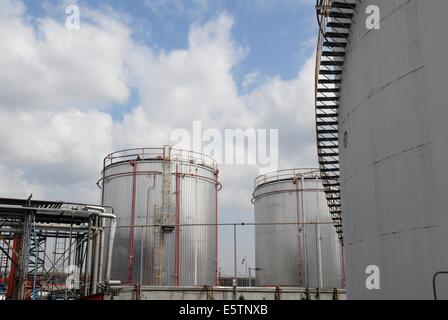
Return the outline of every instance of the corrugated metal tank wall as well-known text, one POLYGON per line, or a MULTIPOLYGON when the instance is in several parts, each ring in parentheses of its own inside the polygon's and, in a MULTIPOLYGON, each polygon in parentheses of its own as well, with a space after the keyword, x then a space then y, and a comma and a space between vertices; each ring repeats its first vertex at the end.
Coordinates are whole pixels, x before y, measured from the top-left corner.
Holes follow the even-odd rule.
POLYGON ((287 170, 261 176, 256 179, 253 200, 255 208, 255 223, 256 267, 260 269, 256 274, 256 284, 260 286, 298 286, 312 288, 343 288, 343 265, 341 245, 334 228, 319 177, 319 170, 302 170, 287 170), (299 223, 310 223, 320 222, 321 224, 296 225, 299 223))
MULTIPOLYGON (((115 155, 115 161, 105 167, 103 182, 103 204, 114 208, 118 223, 114 245, 111 275, 113 280, 119 280, 123 283, 154 285, 153 274, 153 260, 156 228, 152 227, 140 227, 155 225, 155 211, 162 207, 163 175, 164 166, 162 156, 155 154, 139 155, 139 149, 135 155, 127 154, 123 162, 120 155, 115 155), (135 215, 133 232, 131 220, 134 168, 136 173, 135 178, 135 215), (135 159, 139 157, 134 166, 130 159, 135 159)), ((175 224, 217 224, 217 167, 213 160, 206 163, 200 159, 202 155, 190 157, 193 153, 186 153, 187 157, 176 155, 177 150, 172 150, 170 174, 171 180, 170 212, 175 216, 175 224), (179 210, 176 209, 179 201, 179 210)), ((212 285, 216 283, 217 249, 217 226, 179 226, 171 232, 165 233, 163 285, 177 286, 212 285)))
MULTIPOLYGON (((432 0, 379 0, 359 2, 347 54, 341 93, 339 121, 340 127, 342 201, 347 277, 348 299, 433 299, 432 278, 437 271, 448 270, 448 216, 446 202, 448 192, 447 105, 448 44, 446 33, 446 14, 448 10, 448 1, 432 0), (366 5, 377 4, 382 18, 380 30, 366 30, 365 13, 366 5), (366 267, 374 264, 380 268, 380 290, 370 290, 366 289, 366 267)), ((440 297, 448 298, 448 282, 445 276, 438 278, 437 285, 440 297)))

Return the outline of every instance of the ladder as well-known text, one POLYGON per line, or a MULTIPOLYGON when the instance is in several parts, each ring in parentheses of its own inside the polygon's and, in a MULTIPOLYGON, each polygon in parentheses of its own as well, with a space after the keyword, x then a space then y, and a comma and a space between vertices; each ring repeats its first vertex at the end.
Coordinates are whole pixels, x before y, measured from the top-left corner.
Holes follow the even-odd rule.
POLYGON ((171 146, 165 146, 163 154, 162 191, 162 202, 161 206, 156 205, 155 210, 155 216, 154 241, 153 274, 152 272, 153 280, 153 285, 158 286, 166 285, 164 282, 166 270, 165 269, 165 234, 174 232, 174 216, 171 209, 171 189, 172 177, 171 146))

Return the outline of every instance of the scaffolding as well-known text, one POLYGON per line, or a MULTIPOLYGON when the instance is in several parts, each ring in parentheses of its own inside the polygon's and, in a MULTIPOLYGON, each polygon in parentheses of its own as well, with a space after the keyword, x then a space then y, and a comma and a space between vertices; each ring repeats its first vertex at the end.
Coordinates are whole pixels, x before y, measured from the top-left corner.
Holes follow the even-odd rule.
MULTIPOLYGON (((76 299, 97 293, 109 281, 111 252, 107 253, 106 260, 104 250, 104 228, 109 220, 111 230, 115 228, 115 218, 111 208, 100 207, 90 205, 59 202, 31 200, 31 196, 27 199, 0 199, 0 298, 11 300, 72 299, 76 299), (104 269, 103 259, 107 261, 104 269)), ((110 232, 109 243, 113 243, 113 232, 110 232)))

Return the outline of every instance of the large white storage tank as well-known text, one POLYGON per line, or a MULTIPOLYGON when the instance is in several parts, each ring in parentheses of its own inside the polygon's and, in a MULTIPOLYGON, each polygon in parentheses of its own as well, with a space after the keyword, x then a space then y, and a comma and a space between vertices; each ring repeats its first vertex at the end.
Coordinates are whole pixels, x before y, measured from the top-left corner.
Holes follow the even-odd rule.
POLYGON ((318 169, 294 169, 275 172, 259 176, 255 180, 253 199, 255 214, 256 281, 257 286, 298 286, 308 288, 332 289, 344 287, 343 262, 341 244, 334 229, 320 179, 318 169))
POLYGON ((177 286, 215 285, 217 273, 217 193, 219 188, 217 163, 212 159, 202 154, 166 148, 150 149, 146 148, 121 151, 110 154, 104 160, 103 176, 99 184, 102 189, 102 200, 103 204, 114 208, 114 212, 117 216, 117 230, 114 243, 111 278, 126 284, 177 286))
MULTIPOLYGON (((446 203, 448 193, 447 102, 448 44, 446 33, 446 14, 448 10, 448 1, 434 0, 378 0, 374 1, 358 1, 348 40, 341 85, 338 122, 341 170, 342 211, 346 262, 348 299, 433 299, 433 278, 438 271, 448 271, 448 213, 446 203), (367 30, 365 9, 370 5, 377 5, 381 19, 380 29, 367 30), (370 266, 377 266, 379 270, 377 281, 371 282, 375 278, 369 278, 368 284, 378 284, 377 288, 366 285, 367 278, 366 269, 370 266)), ((436 278, 436 288, 439 298, 448 298, 448 281, 445 275, 436 278)))

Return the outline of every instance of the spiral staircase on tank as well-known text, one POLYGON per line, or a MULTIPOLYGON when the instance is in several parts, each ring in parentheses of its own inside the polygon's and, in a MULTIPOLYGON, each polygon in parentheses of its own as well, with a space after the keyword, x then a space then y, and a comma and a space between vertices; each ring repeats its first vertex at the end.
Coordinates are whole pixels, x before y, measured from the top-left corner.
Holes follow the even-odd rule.
POLYGON ((341 201, 340 188, 339 149, 338 121, 339 107, 339 97, 346 53, 349 41, 350 30, 353 23, 352 19, 356 11, 357 0, 316 0, 316 10, 319 27, 319 33, 316 60, 315 98, 317 143, 319 166, 328 205, 339 239, 343 242, 341 201))

